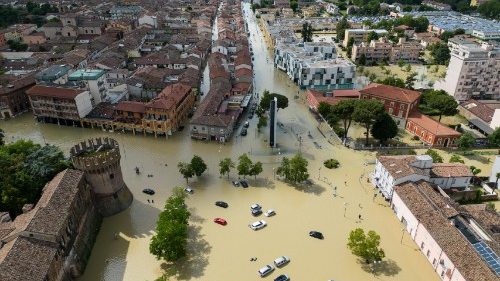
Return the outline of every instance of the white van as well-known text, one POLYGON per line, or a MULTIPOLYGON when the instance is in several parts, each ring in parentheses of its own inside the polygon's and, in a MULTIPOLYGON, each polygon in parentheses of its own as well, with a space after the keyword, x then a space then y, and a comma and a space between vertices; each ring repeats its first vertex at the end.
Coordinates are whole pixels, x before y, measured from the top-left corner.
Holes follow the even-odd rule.
POLYGON ((262 268, 258 270, 258 272, 261 277, 265 277, 266 276, 272 272, 274 271, 274 267, 270 265, 267 265, 262 268))

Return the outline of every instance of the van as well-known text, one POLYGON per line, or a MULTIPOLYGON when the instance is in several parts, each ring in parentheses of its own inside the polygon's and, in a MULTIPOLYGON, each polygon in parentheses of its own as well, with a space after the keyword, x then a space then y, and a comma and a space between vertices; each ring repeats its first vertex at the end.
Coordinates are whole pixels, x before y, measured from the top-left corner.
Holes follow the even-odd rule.
POLYGON ((275 263, 276 267, 280 267, 285 265, 286 264, 290 262, 290 258, 286 256, 283 256, 279 257, 274 260, 274 265, 275 263))

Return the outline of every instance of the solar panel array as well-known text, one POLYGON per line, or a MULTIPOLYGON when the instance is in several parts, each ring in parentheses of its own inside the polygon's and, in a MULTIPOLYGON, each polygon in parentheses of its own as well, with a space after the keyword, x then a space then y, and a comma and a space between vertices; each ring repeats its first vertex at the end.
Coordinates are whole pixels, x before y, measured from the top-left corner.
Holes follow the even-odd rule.
POLYGON ((476 250, 480 255, 487 263, 492 270, 498 275, 496 276, 500 276, 500 260, 496 253, 486 244, 483 242, 479 242, 474 244, 473 245, 476 250))

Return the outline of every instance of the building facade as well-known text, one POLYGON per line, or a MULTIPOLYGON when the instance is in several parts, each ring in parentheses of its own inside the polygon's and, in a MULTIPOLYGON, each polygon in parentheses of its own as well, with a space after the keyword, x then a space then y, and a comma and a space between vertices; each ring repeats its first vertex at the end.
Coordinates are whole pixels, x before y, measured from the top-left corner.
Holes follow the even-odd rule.
POLYGON ((366 42, 369 34, 374 31, 378 36, 378 37, 382 37, 388 34, 387 30, 381 29, 346 29, 345 31, 345 35, 343 43, 343 46, 347 46, 349 41, 351 38, 353 39, 355 44, 358 44, 362 42, 366 42))
POLYGON ((35 79, 33 75, 29 75, 13 81, 14 83, 0 86, 0 119, 8 119, 14 117, 19 114, 26 111, 30 109, 30 104, 26 91, 35 85, 35 79))
POLYGON ((412 112, 410 116, 407 119, 406 126, 406 130, 415 136, 421 141, 428 145, 438 147, 457 147, 457 142, 461 135, 462 134, 441 123, 419 112, 412 112))
POLYGON ((500 47, 493 44, 483 43, 480 45, 477 43, 470 42, 468 43, 456 44, 451 46, 451 56, 444 81, 439 81, 435 84, 435 88, 442 89, 459 101, 464 101, 472 98, 479 100, 496 100, 500 99, 500 70, 500 47))
POLYGON ((370 63, 384 61, 384 60, 391 63, 396 63, 400 61, 407 63, 414 63, 419 62, 420 53, 424 49, 419 43, 413 42, 406 42, 402 37, 399 43, 395 44, 388 42, 385 38, 381 38, 377 41, 372 41, 369 43, 362 42, 362 43, 353 45, 351 57, 352 60, 357 61, 364 56, 366 63, 370 63))

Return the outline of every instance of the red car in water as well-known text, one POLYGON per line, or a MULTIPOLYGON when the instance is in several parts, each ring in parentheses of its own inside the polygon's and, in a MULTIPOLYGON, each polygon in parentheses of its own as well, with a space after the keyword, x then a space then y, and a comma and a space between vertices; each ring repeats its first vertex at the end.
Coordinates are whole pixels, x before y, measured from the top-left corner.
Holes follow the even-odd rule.
POLYGON ((216 218, 215 217, 214 222, 221 225, 227 225, 227 221, 225 219, 221 218, 216 218))

